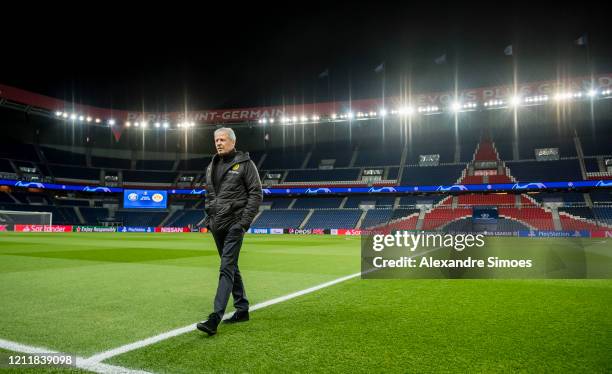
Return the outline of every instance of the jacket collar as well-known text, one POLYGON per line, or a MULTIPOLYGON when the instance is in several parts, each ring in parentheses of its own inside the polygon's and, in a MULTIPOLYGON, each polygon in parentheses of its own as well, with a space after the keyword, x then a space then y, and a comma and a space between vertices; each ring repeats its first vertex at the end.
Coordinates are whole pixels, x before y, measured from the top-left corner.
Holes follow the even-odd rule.
MULTIPOLYGON (((236 150, 236 154, 233 161, 226 167, 222 174, 222 179, 229 170, 235 165, 250 160, 249 152, 244 152, 236 150)), ((212 183, 212 166, 210 169, 210 176, 211 182, 209 187, 216 193, 214 186, 214 183, 212 183)), ((216 161, 222 158, 217 154, 215 154, 211 162, 211 165, 214 165, 216 161)))

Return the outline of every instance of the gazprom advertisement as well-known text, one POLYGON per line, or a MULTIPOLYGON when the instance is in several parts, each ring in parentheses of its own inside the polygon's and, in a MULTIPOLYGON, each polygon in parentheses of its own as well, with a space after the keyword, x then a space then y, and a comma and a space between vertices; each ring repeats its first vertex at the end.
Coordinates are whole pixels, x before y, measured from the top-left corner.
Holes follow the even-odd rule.
POLYGON ((167 206, 167 191, 163 190, 140 190, 126 189, 124 192, 124 208, 153 209, 165 209, 167 206))

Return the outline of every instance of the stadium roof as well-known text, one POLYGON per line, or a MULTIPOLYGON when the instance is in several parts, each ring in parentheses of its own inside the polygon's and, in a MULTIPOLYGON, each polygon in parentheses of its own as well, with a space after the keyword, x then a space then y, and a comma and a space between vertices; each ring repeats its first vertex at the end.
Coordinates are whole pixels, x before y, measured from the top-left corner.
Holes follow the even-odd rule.
POLYGON ((40 36, 32 38, 29 33, 13 33, 3 41, 3 67, 0 71, 0 82, 67 101, 107 108, 163 112, 199 108, 228 108, 309 103, 324 101, 369 98, 381 94, 384 79, 386 94, 398 94, 408 80, 412 89, 422 92, 444 91, 456 81, 460 87, 494 86, 511 83, 516 73, 521 81, 556 79, 559 75, 578 76, 612 71, 611 35, 605 14, 596 6, 538 9, 531 5, 494 7, 439 6, 370 2, 363 4, 310 4, 301 9, 249 7, 217 9, 201 13, 193 9, 164 10, 163 14, 146 18, 140 13, 97 10, 84 16, 45 14, 45 19, 33 19, 27 25, 40 31, 40 36), (512 55, 508 55, 508 46, 512 46, 512 55))

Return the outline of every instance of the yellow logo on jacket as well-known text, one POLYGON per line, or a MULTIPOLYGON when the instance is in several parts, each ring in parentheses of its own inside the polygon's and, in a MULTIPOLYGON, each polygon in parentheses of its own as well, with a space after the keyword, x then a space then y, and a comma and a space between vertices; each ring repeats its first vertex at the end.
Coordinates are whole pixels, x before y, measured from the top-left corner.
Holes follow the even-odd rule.
POLYGON ((236 171, 240 168, 240 164, 235 164, 231 169, 234 171, 236 171))

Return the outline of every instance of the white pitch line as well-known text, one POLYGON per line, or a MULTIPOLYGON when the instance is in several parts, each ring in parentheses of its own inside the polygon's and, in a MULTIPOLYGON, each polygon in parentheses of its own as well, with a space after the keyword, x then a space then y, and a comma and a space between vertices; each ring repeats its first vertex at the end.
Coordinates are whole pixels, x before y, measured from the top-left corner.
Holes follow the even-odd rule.
MULTIPOLYGON (((94 355, 88 358, 76 357, 77 362, 76 367, 97 373, 104 374, 152 374, 143 370, 136 370, 114 365, 105 364, 101 362, 107 359, 177 336, 196 330, 195 323, 179 328, 151 337, 94 355)), ((331 286, 360 276, 363 273, 360 272, 342 277, 296 292, 259 303, 249 308, 250 311, 254 311, 323 289, 331 286)), ((36 347, 6 340, 0 338, 0 348, 21 353, 35 354, 48 353, 62 354, 63 353, 42 347, 36 347)), ((410 256, 410 258, 420 256, 441 248, 435 248, 430 250, 410 256)), ((226 313, 222 319, 228 318, 234 313, 226 313)), ((369 271, 374 271, 379 269, 372 269, 369 271)))
MULTIPOLYGON (((76 367, 97 373, 104 374, 150 374, 149 372, 141 370, 134 370, 119 366, 105 364, 98 362, 92 362, 87 359, 76 356, 76 367)), ((31 346, 23 344, 2 339, 0 339, 0 348, 19 353, 34 354, 43 354, 47 353, 60 354, 67 354, 52 350, 47 348, 31 346)))
MULTIPOLYGON (((154 344, 161 341, 187 333, 196 330, 196 322, 170 331, 122 346, 96 354, 87 359, 91 362, 101 362, 110 358, 138 349, 154 344)), ((256 304, 250 307, 249 310, 253 311, 286 301, 294 298, 314 292, 319 290, 360 276, 363 273, 359 272, 353 274, 341 277, 309 288, 256 304)), ((439 249, 443 247, 437 247, 426 251, 409 256, 409 258, 421 256, 439 249)), ((224 314, 223 319, 229 318, 234 312, 224 314)), ((379 270, 380 269, 374 268, 367 272, 379 270)))
MULTIPOLYGON (((179 328, 132 343, 97 354, 88 358, 88 362, 100 362, 110 358, 116 356, 157 343, 164 340, 190 332, 196 330, 196 322, 183 327, 179 328)), ((289 300, 339 283, 360 276, 361 272, 349 275, 315 286, 283 296, 259 303, 250 307, 248 311, 254 311, 263 308, 289 300)), ((234 312, 224 314, 223 319, 229 318, 234 312)))

